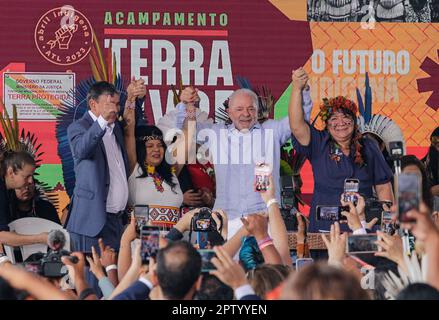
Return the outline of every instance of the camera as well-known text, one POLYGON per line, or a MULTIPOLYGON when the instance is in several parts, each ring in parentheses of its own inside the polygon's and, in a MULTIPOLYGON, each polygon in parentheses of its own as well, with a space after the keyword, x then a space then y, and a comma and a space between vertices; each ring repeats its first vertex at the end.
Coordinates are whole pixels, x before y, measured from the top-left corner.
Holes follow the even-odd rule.
POLYGON ((282 209, 284 209, 288 210, 296 206, 295 189, 295 184, 292 176, 282 176, 281 179, 281 205, 282 209))
MULTIPOLYGON (((191 230, 193 231, 200 232, 217 231, 217 226, 215 221, 212 216, 212 210, 209 208, 206 207, 202 208, 196 213, 194 215, 191 222, 191 230)), ((216 213, 222 225, 223 222, 220 214, 216 213)))
POLYGON ((402 141, 391 141, 393 142, 389 142, 389 146, 390 156, 392 160, 399 160, 403 157, 404 153, 403 145, 402 141))
POLYGON ((23 264, 26 270, 32 272, 36 273, 44 277, 49 278, 61 278, 67 274, 68 274, 68 270, 61 260, 62 256, 69 256, 69 259, 74 263, 78 263, 78 258, 74 256, 70 256, 70 252, 63 250, 58 251, 50 251, 46 254, 40 253, 35 254, 30 257, 36 260, 25 262, 23 264))
POLYGON ((296 213, 299 211, 294 207, 290 208, 292 209, 281 209, 281 215, 284 221, 287 231, 297 231, 298 227, 298 223, 296 213))
POLYGON ((365 200, 365 209, 366 221, 370 221, 375 218, 379 218, 378 219, 377 225, 380 225, 382 221, 382 213, 384 209, 383 204, 387 205, 389 207, 393 206, 391 201, 381 201, 374 197, 365 200))
POLYGON ((79 259, 75 256, 70 256, 70 252, 62 249, 66 242, 66 238, 63 232, 59 230, 51 230, 48 235, 48 241, 49 251, 45 254, 40 252, 33 254, 23 264, 26 270, 36 273, 48 278, 60 278, 66 275, 68 272, 67 268, 60 259, 64 256, 68 256, 68 257, 72 263, 77 263, 79 259))

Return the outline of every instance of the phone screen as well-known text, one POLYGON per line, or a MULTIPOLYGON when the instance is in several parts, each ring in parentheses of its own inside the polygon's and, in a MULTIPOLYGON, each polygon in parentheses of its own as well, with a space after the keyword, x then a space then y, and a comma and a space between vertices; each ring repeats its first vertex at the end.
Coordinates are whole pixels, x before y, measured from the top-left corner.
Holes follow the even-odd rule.
POLYGON ((208 232, 197 232, 197 241, 199 249, 205 249, 207 247, 208 243, 208 232))
POLYGON ((260 164, 255 166, 255 191, 259 192, 267 190, 269 185, 269 176, 271 172, 271 171, 270 167, 266 164, 260 164))
POLYGON ((316 210, 317 212, 317 220, 328 221, 337 221, 344 220, 347 218, 340 213, 343 211, 349 211, 349 207, 335 206, 317 206, 316 210))
POLYGON ((198 251, 201 257, 202 261, 202 267, 201 272, 208 272, 212 270, 215 270, 216 268, 211 261, 212 258, 216 256, 214 250, 206 249, 199 249, 198 251))
POLYGON ((149 206, 147 205, 135 205, 134 209, 134 213, 136 220, 137 225, 137 229, 140 233, 140 231, 142 228, 142 227, 147 225, 149 220, 149 206))
POLYGON ((345 181, 344 188, 344 192, 349 193, 358 193, 359 189, 359 180, 357 179, 346 179, 345 181))
POLYGON ((159 243, 160 231, 158 227, 150 226, 143 226, 141 230, 140 236, 141 244, 141 256, 143 264, 149 264, 150 257, 154 258, 156 256, 159 249, 159 243))
POLYGON ((348 253, 371 253, 376 252, 378 251, 378 247, 376 243, 377 239, 378 239, 376 234, 369 234, 365 235, 352 235, 348 236, 348 237, 346 245, 347 246, 346 251, 348 253))
POLYGON ((421 196, 421 179, 420 175, 412 173, 402 173, 397 176, 397 199, 398 217, 400 222, 413 222, 412 219, 407 218, 406 213, 413 209, 418 209, 419 207, 421 196))
POLYGON ((438 211, 439 213, 439 196, 434 196, 433 207, 433 211, 438 211))
POLYGON ((311 258, 297 258, 295 263, 296 265, 296 271, 298 271, 308 264, 311 264, 315 261, 311 258))

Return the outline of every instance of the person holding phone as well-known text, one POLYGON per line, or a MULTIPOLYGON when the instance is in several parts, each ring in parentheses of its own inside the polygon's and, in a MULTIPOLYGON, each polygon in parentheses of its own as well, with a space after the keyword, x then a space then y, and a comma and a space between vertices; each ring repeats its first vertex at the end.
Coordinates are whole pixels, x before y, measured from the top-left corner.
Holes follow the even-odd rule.
POLYGON ((344 191, 344 183, 346 178, 359 179, 359 192, 366 197, 372 197, 374 190, 380 200, 393 200, 391 182, 393 175, 382 154, 374 142, 360 135, 356 118, 358 110, 357 106, 353 101, 341 96, 329 99, 325 98, 320 108, 320 117, 325 126, 324 130, 318 130, 305 121, 302 105, 302 97, 301 90, 307 85, 308 77, 304 69, 302 68, 292 71, 292 92, 289 107, 289 118, 292 135, 292 143, 297 152, 305 154, 312 166, 314 179, 314 191, 310 214, 310 231, 315 232, 321 229, 328 230, 331 222, 317 221, 315 214, 317 205, 338 206, 340 202, 340 196, 344 191))

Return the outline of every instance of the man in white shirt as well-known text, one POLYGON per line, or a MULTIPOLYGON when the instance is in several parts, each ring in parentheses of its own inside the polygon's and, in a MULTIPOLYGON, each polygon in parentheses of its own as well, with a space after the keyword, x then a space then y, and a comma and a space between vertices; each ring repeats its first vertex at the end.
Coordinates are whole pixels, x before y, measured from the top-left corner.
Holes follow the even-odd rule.
MULTIPOLYGON (((103 81, 93 84, 89 91, 87 98, 90 110, 80 119, 71 124, 68 129, 68 136, 75 166, 75 175, 76 179, 68 221, 66 225, 71 237, 72 249, 76 251, 91 252, 91 245, 98 249, 98 239, 102 238, 105 244, 110 246, 117 251, 124 226, 125 210, 128 198, 127 172, 128 168, 122 128, 117 119, 119 111, 119 93, 112 84, 103 81)), ((127 89, 128 93, 126 108, 134 108, 135 97, 141 97, 145 90, 143 83, 133 80, 127 89)))

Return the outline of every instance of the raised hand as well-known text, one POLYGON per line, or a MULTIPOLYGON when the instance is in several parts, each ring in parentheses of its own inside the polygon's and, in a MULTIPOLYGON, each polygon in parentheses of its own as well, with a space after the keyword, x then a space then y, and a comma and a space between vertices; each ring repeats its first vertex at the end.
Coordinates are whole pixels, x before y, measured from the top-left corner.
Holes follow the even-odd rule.
POLYGON ((330 235, 329 239, 323 234, 321 235, 324 242, 328 250, 328 264, 336 266, 340 266, 343 262, 345 255, 347 235, 346 233, 340 234, 340 227, 338 222, 335 222, 331 227, 330 231, 330 235))
POLYGON ((146 89, 145 82, 143 79, 135 80, 135 77, 133 76, 130 83, 127 88, 127 102, 132 103, 134 102, 136 98, 140 98, 139 99, 143 98, 146 94, 146 89))
POLYGON ((293 89, 298 90, 303 90, 307 85, 308 79, 309 79, 308 75, 304 69, 303 68, 303 67, 298 68, 300 69, 294 70, 292 71, 292 75, 293 89))

